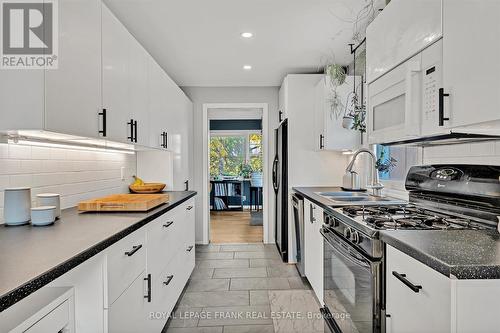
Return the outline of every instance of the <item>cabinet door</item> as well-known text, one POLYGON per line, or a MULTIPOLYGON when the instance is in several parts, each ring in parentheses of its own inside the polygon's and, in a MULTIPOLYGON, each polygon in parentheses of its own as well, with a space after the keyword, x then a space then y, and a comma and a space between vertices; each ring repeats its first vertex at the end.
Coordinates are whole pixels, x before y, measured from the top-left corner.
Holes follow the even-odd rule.
POLYGON ((185 182, 190 180, 190 170, 191 154, 193 150, 192 143, 193 104, 177 86, 176 88, 179 103, 175 111, 178 117, 178 122, 174 123, 178 126, 176 129, 172 129, 173 135, 169 134, 170 148, 173 153, 174 183, 174 190, 185 190, 186 188, 185 182))
POLYGON ((315 117, 320 137, 316 136, 315 139, 317 143, 316 147, 320 150, 341 151, 356 150, 361 145, 361 135, 359 131, 343 127, 343 118, 353 110, 354 106, 354 95, 353 91, 355 83, 357 87, 357 91, 361 96, 361 88, 362 84, 361 77, 348 76, 345 83, 334 88, 328 77, 320 81, 316 87, 317 91, 317 104, 315 117), (332 106, 334 96, 336 96, 336 106, 332 106))
POLYGON ((322 224, 323 216, 323 210, 319 207, 307 200, 304 200, 304 210, 305 256, 305 274, 319 301, 323 304, 323 240, 319 230, 322 224))
POLYGON ((323 238, 320 232, 321 226, 322 228, 324 218, 323 215, 323 210, 318 206, 314 205, 313 213, 314 219, 313 228, 313 232, 312 236, 313 240, 312 248, 314 259, 314 266, 313 268, 314 272, 313 277, 314 275, 313 281, 311 285, 317 297, 321 304, 323 304, 323 255, 324 257, 323 248, 323 238))
POLYGON ((99 137, 99 118, 98 114, 101 106, 101 0, 68 0, 59 2, 58 10, 59 24, 59 54, 58 69, 45 70, 45 128, 51 131, 89 137, 99 137))
POLYGON ((147 327, 147 325, 151 325, 157 320, 150 320, 146 309, 147 305, 147 299, 144 297, 147 292, 147 284, 144 273, 138 276, 130 286, 111 306, 108 311, 108 333, 125 333, 152 332, 147 327))
POLYGON ((149 137, 148 104, 148 61, 149 55, 139 43, 132 35, 128 34, 129 64, 129 76, 127 81, 129 85, 129 90, 130 94, 128 95, 130 110, 130 118, 137 122, 137 129, 134 130, 134 136, 136 136, 136 144, 147 145, 149 144, 149 137))
POLYGON ((166 75, 162 68, 151 58, 149 58, 148 65, 148 88, 149 100, 148 104, 149 122, 149 146, 156 148, 163 148, 163 140, 162 133, 167 131, 167 125, 172 125, 168 123, 168 111, 167 107, 168 103, 166 92, 168 88, 166 75))
POLYGON ((463 126, 500 119, 500 89, 498 83, 498 79, 500 75, 500 62, 498 61, 500 53, 500 22, 499 18, 500 8, 500 1, 485 1, 478 5, 476 1, 464 0, 443 0, 443 36, 444 91, 449 94, 445 104, 445 113, 450 119, 446 124, 451 127, 463 126), (471 26, 463 22, 475 22, 471 26))
POLYGON ((128 82, 129 78, 129 39, 131 37, 127 30, 108 8, 103 3, 102 8, 102 83, 103 107, 107 109, 107 129, 108 133, 107 137, 112 140, 122 142, 130 141, 126 139, 130 134, 130 127, 126 124, 130 120, 131 108, 129 102, 129 96, 131 93, 128 82))
POLYGON ((387 245, 386 286, 386 312, 389 316, 386 321, 387 332, 400 333, 435 332, 451 332, 451 284, 448 278, 396 249, 387 245), (413 290, 396 277, 393 272, 400 275, 400 277, 421 288, 418 292, 413 290))
MULTIPOLYGON (((417 1, 407 0, 391 1, 368 27, 366 32, 367 42, 367 60, 366 62, 367 82, 370 83, 407 59, 420 51, 437 40, 442 36, 441 23, 441 0, 421 0, 417 1)), ((478 49, 470 48, 471 52, 478 49)))
POLYGON ((0 81, 0 130, 34 129, 37 130, 42 129, 44 125, 44 70, 37 70, 14 69, 10 70, 1 70, 0 81))
POLYGON ((288 118, 287 107, 287 100, 288 96, 287 95, 288 84, 288 80, 285 76, 285 78, 279 90, 279 101, 278 120, 281 121, 287 118, 288 118))

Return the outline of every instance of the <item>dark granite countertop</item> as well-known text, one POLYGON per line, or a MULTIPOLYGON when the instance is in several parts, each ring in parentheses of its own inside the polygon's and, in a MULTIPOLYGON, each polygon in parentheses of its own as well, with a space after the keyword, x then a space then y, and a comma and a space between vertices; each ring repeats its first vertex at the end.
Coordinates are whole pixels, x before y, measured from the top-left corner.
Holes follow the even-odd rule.
POLYGON ((12 227, 0 226, 0 311, 2 311, 70 270, 151 221, 196 195, 194 191, 172 191, 167 193, 171 196, 169 203, 160 206, 145 213, 79 213, 76 208, 63 210, 61 218, 53 225, 44 227, 33 227, 29 225, 12 227))
POLYGON ((380 231, 379 236, 381 240, 450 278, 463 279, 500 279, 500 234, 495 230, 443 230, 439 231, 427 230, 394 230, 390 231, 380 231))

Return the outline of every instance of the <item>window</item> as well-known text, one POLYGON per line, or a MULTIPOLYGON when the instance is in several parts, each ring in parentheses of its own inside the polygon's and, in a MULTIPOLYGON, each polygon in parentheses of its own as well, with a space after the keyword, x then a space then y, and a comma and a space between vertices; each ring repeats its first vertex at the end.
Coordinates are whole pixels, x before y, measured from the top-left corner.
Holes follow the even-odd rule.
POLYGON ((231 133, 219 133, 213 130, 210 140, 210 173, 211 177, 224 176, 236 177, 241 175, 241 167, 245 164, 249 164, 252 172, 262 172, 262 136, 261 132, 247 131, 242 131, 231 133))
POLYGON ((421 164, 420 159, 421 157, 420 148, 416 147, 396 146, 390 146, 376 145, 376 152, 379 168, 379 176, 382 181, 395 181, 404 182, 408 171, 411 166, 421 164))

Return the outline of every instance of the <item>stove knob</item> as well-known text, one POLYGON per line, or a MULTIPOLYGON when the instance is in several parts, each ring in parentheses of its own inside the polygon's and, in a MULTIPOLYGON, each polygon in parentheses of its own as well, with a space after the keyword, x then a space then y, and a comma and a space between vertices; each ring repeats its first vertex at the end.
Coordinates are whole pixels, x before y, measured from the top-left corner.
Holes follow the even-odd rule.
POLYGON ((333 218, 331 218, 331 222, 330 223, 332 227, 338 227, 339 225, 339 223, 337 219, 333 218))
POLYGON ((357 231, 352 231, 351 234, 350 238, 351 240, 354 244, 358 244, 360 243, 360 239, 359 234, 357 231))
POLYGON ((343 234, 346 239, 350 239, 351 233, 351 229, 352 228, 348 227, 345 229, 344 230, 343 234))

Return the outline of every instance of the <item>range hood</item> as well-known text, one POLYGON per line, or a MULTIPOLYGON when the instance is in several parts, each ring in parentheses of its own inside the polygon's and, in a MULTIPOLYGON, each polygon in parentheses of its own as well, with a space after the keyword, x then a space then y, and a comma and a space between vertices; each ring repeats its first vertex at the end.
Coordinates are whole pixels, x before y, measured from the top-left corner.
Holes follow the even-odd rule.
POLYGON ((489 141, 496 140, 500 140, 500 135, 484 134, 457 132, 451 131, 447 134, 441 134, 437 135, 412 138, 384 143, 380 143, 385 146, 392 146, 401 145, 423 147, 427 146, 448 145, 475 142, 489 141))

